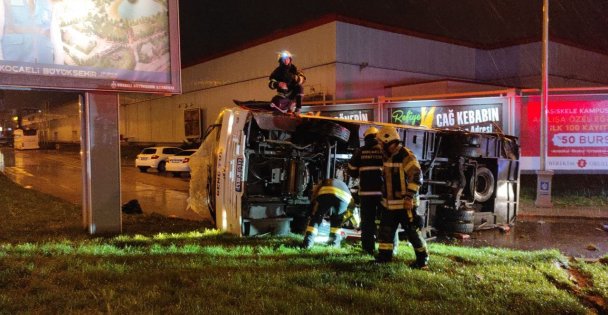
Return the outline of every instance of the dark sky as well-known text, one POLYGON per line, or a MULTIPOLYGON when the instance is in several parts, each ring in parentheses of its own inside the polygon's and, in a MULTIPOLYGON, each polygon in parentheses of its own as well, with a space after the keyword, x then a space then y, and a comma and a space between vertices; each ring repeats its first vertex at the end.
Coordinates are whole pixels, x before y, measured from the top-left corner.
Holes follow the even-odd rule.
MULTIPOLYGON (((265 0, 179 0, 182 66, 188 66, 224 53, 237 50, 285 35, 285 31, 322 18, 331 17, 362 24, 382 25, 397 31, 480 48, 494 48, 541 40, 542 0, 324 0, 288 1, 265 0)), ((551 40, 562 42, 608 54, 608 0, 550 0, 551 40)), ((73 95, 64 93, 0 91, 0 110, 7 104, 30 106, 37 99, 42 98, 50 103, 60 102, 73 95)))
MULTIPOLYGON (((180 5, 180 17, 182 65, 187 66, 226 52, 245 47, 253 42, 269 38, 285 30, 329 15, 389 26, 401 31, 427 35, 432 38, 454 42, 474 47, 493 48, 540 40, 541 36, 542 0, 319 0, 295 1, 247 0, 181 0, 180 5)), ((552 39, 607 53, 608 49, 608 0, 550 0, 550 26, 552 39)))

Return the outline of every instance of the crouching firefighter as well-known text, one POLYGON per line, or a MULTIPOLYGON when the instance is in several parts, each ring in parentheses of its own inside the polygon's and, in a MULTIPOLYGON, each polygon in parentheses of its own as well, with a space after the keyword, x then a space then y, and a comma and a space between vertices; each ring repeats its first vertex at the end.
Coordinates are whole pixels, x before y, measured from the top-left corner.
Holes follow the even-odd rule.
POLYGON ((302 99, 304 94, 303 89, 303 84, 305 83, 306 79, 305 75, 293 64, 293 57, 291 53, 287 51, 283 51, 278 54, 278 60, 279 66, 273 71, 269 77, 269 81, 268 85, 270 89, 277 90, 277 94, 271 102, 271 107, 273 107, 284 113, 293 112, 300 113, 302 104, 302 99), (282 100, 288 100, 290 104, 287 109, 282 107, 282 100), (295 108, 292 108, 292 101, 295 102, 295 108))
POLYGON ((416 261, 409 266, 420 269, 427 269, 429 257, 425 241, 421 232, 423 225, 423 218, 415 213, 419 202, 418 192, 422 183, 421 170, 418 160, 410 150, 402 145, 400 137, 395 127, 385 126, 380 129, 377 138, 382 142, 385 155, 384 162, 384 187, 382 203, 382 212, 379 235, 379 253, 375 261, 382 263, 391 261, 395 244, 395 235, 400 223, 415 251, 416 261))
POLYGON ((348 209, 354 207, 354 201, 348 187, 343 181, 336 179, 325 179, 316 189, 313 195, 313 205, 312 214, 306 232, 302 246, 302 248, 309 249, 314 245, 314 239, 318 233, 318 229, 325 215, 329 214, 330 222, 330 232, 327 244, 334 247, 339 247, 342 241, 341 226, 343 222, 344 216, 348 209))
POLYGON ((359 178, 359 189, 358 193, 360 202, 361 214, 361 241, 362 249, 370 255, 374 255, 375 249, 376 227, 376 218, 380 215, 382 195, 383 177, 383 150, 376 137, 378 129, 372 126, 367 129, 364 134, 364 145, 355 152, 348 165, 349 175, 354 178, 359 178))

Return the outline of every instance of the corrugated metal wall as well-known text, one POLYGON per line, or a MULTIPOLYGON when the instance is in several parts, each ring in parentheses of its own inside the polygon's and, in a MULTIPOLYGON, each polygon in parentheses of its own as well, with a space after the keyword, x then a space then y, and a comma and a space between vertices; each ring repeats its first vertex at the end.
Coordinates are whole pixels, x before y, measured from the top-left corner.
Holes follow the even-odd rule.
POLYGON ((131 141, 138 142, 163 143, 167 142, 176 143, 182 142, 185 138, 183 118, 183 110, 189 108, 203 108, 203 129, 212 124, 223 108, 234 106, 233 99, 244 100, 270 100, 274 94, 267 86, 269 75, 278 64, 276 58, 279 51, 286 49, 294 53, 294 64, 304 71, 308 79, 306 84, 308 92, 312 89, 331 95, 335 95, 335 33, 336 23, 334 22, 237 52, 194 66, 182 70, 183 94, 171 97, 137 101, 133 103, 121 105, 121 133, 131 141), (160 126, 165 130, 161 133, 160 126), (172 123, 166 122, 173 119, 172 123))
MULTIPOLYGON (((191 108, 203 108, 203 129, 212 124, 222 108, 233 106, 232 99, 247 100, 270 100, 274 93, 267 86, 267 77, 276 66, 276 53, 284 49, 290 50, 294 55, 294 64, 303 69, 308 79, 305 88, 307 93, 323 93, 335 99, 346 99, 395 95, 386 95, 388 91, 399 91, 385 87, 446 79, 480 82, 519 88, 540 87, 540 47, 538 43, 526 44, 492 50, 483 50, 395 33, 342 22, 332 22, 298 33, 268 42, 184 69, 182 73, 183 95, 152 98, 121 104, 121 134, 135 142, 164 143, 178 143, 184 140, 183 110, 191 108)), ((557 43, 550 43, 550 82, 552 87, 567 87, 608 85, 608 56, 557 43)))

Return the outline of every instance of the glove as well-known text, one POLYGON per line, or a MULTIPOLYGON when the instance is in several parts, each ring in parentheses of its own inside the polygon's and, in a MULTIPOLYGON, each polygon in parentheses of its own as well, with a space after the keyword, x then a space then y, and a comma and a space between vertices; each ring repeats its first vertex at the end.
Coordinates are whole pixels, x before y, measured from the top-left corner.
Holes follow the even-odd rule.
POLYGON ((412 197, 406 196, 404 199, 404 208, 407 210, 412 210, 413 208, 413 201, 412 197))

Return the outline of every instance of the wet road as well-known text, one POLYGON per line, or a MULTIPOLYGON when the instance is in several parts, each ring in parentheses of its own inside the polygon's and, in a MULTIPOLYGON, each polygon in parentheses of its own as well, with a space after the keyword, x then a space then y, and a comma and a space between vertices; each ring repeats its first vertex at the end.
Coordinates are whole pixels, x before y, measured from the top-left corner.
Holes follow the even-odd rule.
MULTIPOLYGON (((40 150, 22 151, 9 148, 0 148, 0 170, 15 182, 22 186, 40 191, 60 198, 76 204, 82 204, 82 170, 79 152, 65 152, 53 150, 40 150)), ((185 178, 176 178, 151 171, 147 173, 140 173, 138 169, 133 166, 122 166, 121 171, 121 195, 123 203, 133 199, 137 199, 145 213, 158 213, 163 215, 192 220, 203 220, 201 216, 191 211, 187 211, 187 204, 189 181, 185 178)))
POLYGON ((541 218, 520 216, 515 224, 507 233, 496 229, 477 231, 471 234, 471 238, 466 240, 460 240, 440 238, 440 241, 449 243, 454 242, 463 246, 482 247, 486 246, 526 250, 556 249, 568 256, 587 258, 599 258, 608 254, 608 232, 602 229, 602 224, 608 224, 607 220, 599 219, 569 218, 541 218))
MULTIPOLYGON (((598 258, 608 254, 608 232, 601 230, 601 224, 608 224, 606 219, 547 218, 529 217, 520 216, 517 222, 508 233, 495 229, 474 232, 468 240, 459 240, 440 236, 437 241, 475 247, 489 246, 527 250, 532 250, 556 248, 566 255, 577 257, 598 258)), ((10 148, 0 148, 0 170, 20 185, 50 194, 77 204, 81 203, 82 185, 80 155, 75 152, 64 152, 52 150, 19 151, 15 152, 10 148)), ((189 184, 187 178, 175 178, 154 172, 142 173, 133 166, 122 166, 122 203, 132 199, 138 199, 145 213, 158 213, 163 215, 201 221, 202 216, 190 211, 186 211, 189 184)))

